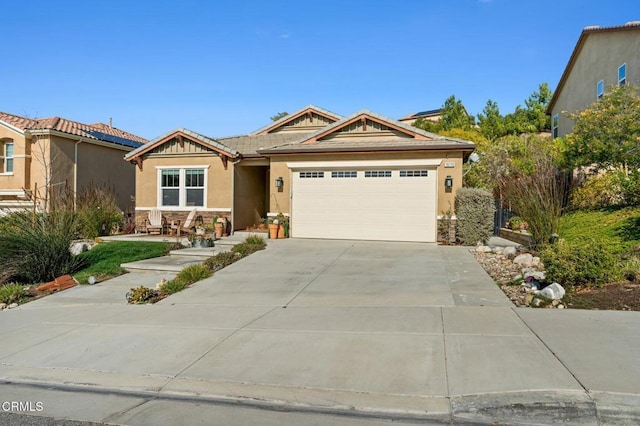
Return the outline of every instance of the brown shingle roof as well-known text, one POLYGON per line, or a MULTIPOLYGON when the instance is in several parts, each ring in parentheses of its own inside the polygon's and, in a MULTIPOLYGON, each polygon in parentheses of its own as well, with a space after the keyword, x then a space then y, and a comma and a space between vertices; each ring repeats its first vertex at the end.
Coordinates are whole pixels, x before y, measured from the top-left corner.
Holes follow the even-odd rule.
POLYGON ((415 150, 433 150, 456 149, 471 151, 475 150, 475 143, 468 141, 446 137, 424 131, 420 129, 367 110, 361 110, 314 133, 304 136, 285 144, 259 150, 260 154, 277 154, 301 152, 333 152, 415 150), (347 138, 321 139, 361 117, 366 117, 395 127, 408 135, 416 135, 419 137, 396 138, 363 136, 362 138, 347 138))
POLYGON ((274 133, 276 134, 256 135, 246 135, 218 138, 216 138, 217 141, 228 147, 236 150, 245 156, 259 155, 256 150, 266 148, 270 148, 278 145, 287 144, 300 139, 300 133, 274 133))
POLYGON ((0 120, 12 126, 24 131, 51 130, 91 139, 103 141, 119 145, 129 146, 134 148, 147 142, 146 139, 103 123, 86 124, 69 120, 59 117, 52 117, 37 119, 33 119, 3 112, 0 112, 0 120))

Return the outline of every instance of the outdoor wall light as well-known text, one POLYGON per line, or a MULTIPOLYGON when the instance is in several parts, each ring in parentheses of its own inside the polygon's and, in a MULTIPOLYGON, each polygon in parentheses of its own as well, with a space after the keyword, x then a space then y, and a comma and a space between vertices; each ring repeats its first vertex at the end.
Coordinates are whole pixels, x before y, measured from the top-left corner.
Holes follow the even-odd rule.
POLYGON ((445 189, 447 192, 451 192, 453 185, 453 180, 452 176, 448 176, 450 175, 446 176, 444 183, 445 189))
POLYGON ((279 177, 275 179, 275 185, 276 187, 279 191, 283 189, 284 183, 283 177, 279 177))

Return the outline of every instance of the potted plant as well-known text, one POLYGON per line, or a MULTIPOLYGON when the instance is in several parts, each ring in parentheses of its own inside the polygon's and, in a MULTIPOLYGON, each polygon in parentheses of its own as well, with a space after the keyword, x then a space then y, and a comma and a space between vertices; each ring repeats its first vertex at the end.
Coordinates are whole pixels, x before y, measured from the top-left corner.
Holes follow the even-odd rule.
POLYGON ((286 238, 286 234, 288 230, 288 218, 281 213, 279 213, 276 217, 277 220, 279 225, 277 238, 282 239, 286 238))
POLYGON ((277 239, 278 237, 279 225, 279 220, 276 218, 270 218, 269 221, 268 227, 269 233, 269 238, 272 239, 277 239))
POLYGON ((216 220, 214 224, 216 238, 220 238, 222 237, 225 230, 225 219, 223 218, 216 218, 216 220))

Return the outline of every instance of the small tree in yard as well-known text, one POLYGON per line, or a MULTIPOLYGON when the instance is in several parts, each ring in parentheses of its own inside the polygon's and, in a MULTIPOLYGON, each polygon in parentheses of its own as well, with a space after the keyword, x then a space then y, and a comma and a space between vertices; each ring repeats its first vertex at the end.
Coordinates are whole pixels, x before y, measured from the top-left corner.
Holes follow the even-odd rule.
POLYGON ((457 237, 463 245, 474 245, 479 242, 486 243, 493 233, 494 217, 495 208, 492 193, 486 190, 477 188, 461 188, 457 190, 454 203, 457 221, 457 237))

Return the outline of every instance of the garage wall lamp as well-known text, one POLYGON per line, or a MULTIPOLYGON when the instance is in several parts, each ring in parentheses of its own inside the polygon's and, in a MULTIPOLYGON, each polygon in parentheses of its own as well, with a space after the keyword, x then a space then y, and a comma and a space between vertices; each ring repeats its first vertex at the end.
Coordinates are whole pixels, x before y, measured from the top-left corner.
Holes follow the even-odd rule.
POLYGON ((279 192, 283 191, 284 183, 283 177, 279 176, 281 177, 276 178, 275 181, 275 185, 279 192))
POLYGON ((448 175, 445 179, 444 181, 445 191, 447 192, 451 192, 453 187, 453 180, 452 176, 448 175))

